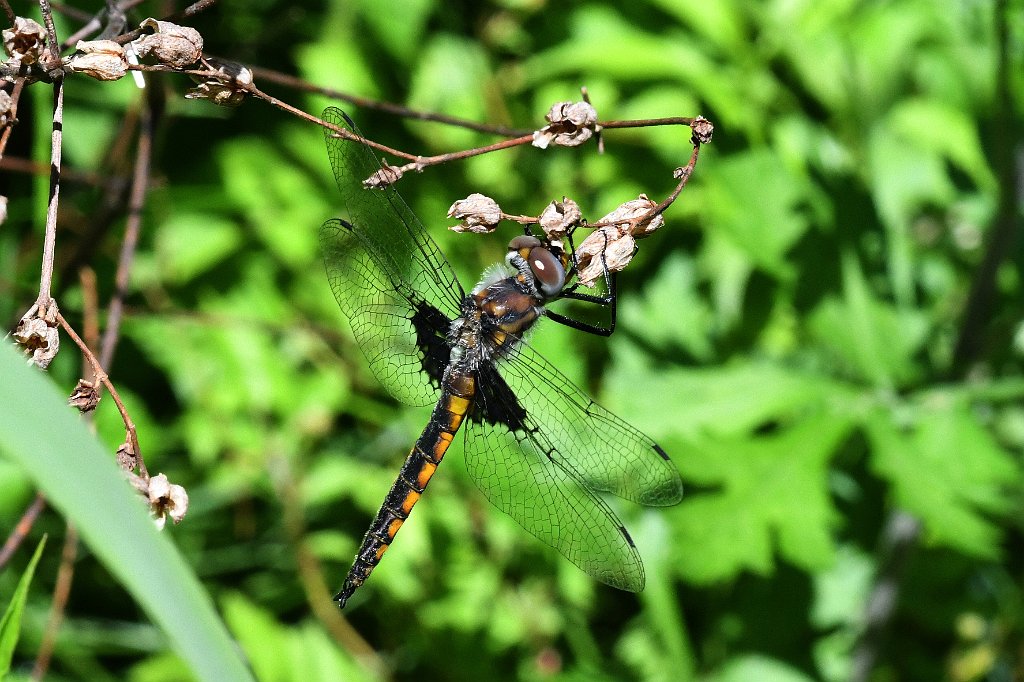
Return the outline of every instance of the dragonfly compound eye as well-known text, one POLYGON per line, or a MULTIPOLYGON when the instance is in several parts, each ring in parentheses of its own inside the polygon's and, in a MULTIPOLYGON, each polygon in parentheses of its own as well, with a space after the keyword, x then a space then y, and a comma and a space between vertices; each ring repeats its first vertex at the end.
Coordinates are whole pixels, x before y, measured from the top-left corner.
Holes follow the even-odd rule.
POLYGON ((565 270, 558 258, 545 248, 538 246, 530 250, 528 262, 536 280, 538 289, 547 297, 551 297, 560 293, 565 283, 565 270))

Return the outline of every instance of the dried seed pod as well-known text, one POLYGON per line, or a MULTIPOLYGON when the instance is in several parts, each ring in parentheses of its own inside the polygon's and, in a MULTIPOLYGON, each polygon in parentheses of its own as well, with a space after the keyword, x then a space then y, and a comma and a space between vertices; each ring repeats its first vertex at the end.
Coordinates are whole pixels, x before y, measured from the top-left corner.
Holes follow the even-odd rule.
POLYGON ((203 39, 201 35, 196 29, 150 18, 148 18, 141 23, 142 28, 152 29, 154 33, 145 35, 131 43, 140 58, 148 57, 161 64, 175 68, 185 68, 194 64, 202 57, 203 39))
POLYGON ((404 172, 399 166, 387 165, 362 181, 363 187, 374 189, 382 189, 395 183, 403 176, 404 172))
POLYGON ((2 31, 2 36, 5 50, 12 58, 23 64, 32 64, 38 62, 45 46, 46 33, 44 28, 34 20, 16 16, 13 27, 2 31))
POLYGON ((253 75, 251 70, 237 63, 207 58, 203 58, 203 64, 222 75, 205 78, 194 76, 190 76, 198 85, 186 92, 185 97, 189 99, 207 99, 218 105, 225 106, 237 106, 243 102, 249 86, 253 84, 253 75))
POLYGON ((163 528, 168 516, 176 524, 182 520, 187 512, 189 502, 187 493, 182 486, 170 483, 166 475, 161 473, 150 478, 147 495, 155 523, 159 529, 163 528))
POLYGON ((501 220, 502 212, 499 205, 491 198, 478 193, 473 193, 465 199, 454 202, 448 210, 447 217, 459 220, 461 224, 450 227, 452 231, 459 232, 490 233, 501 220))
POLYGON ((550 144, 573 147, 581 145, 591 138, 597 129, 597 111, 589 102, 560 102, 552 106, 545 118, 549 121, 549 125, 533 133, 533 146, 543 149, 550 144))
POLYGON ((22 318, 13 334, 15 341, 24 348, 25 352, 31 355, 31 362, 45 370, 59 351, 59 334, 55 323, 37 315, 30 318, 22 318))
MULTIPOLYGON (((126 439, 118 448, 116 455, 117 462, 121 469, 129 473, 134 471, 138 465, 138 457, 131 443, 130 438, 126 437, 126 439)), ((136 477, 130 479, 138 486, 138 480, 144 483, 144 479, 136 477)), ((146 493, 146 488, 141 486, 140 491, 146 493)))
POLYGON ((69 397, 68 402, 69 406, 77 408, 82 413, 93 411, 97 406, 100 400, 100 396, 97 387, 94 383, 80 379, 77 384, 76 387, 69 397))
POLYGON ((78 52, 67 59, 65 65, 69 71, 83 74, 98 80, 111 81, 120 79, 127 73, 128 63, 123 46, 111 40, 97 40, 95 41, 79 41, 76 48, 78 52))
POLYGON ((569 229, 579 224, 582 220, 582 213, 577 203, 570 199, 563 197, 562 201, 558 202, 552 201, 544 210, 539 217, 539 224, 550 239, 556 239, 565 235, 569 229))
POLYGON ((656 203, 644 194, 640 194, 638 198, 624 203, 598 221, 600 223, 614 223, 622 231, 627 231, 638 239, 649 235, 664 225, 664 219, 661 214, 649 215, 657 207, 656 203))
POLYGON ((713 136, 714 126, 710 121, 702 116, 698 115, 694 120, 691 126, 692 135, 690 140, 695 144, 706 144, 710 142, 713 136))
POLYGON ((595 282, 603 277, 605 265, 609 272, 619 272, 627 266, 636 250, 635 240, 627 231, 623 232, 612 226, 606 226, 593 231, 576 249, 576 255, 578 267, 578 281, 588 287, 593 287, 595 282))

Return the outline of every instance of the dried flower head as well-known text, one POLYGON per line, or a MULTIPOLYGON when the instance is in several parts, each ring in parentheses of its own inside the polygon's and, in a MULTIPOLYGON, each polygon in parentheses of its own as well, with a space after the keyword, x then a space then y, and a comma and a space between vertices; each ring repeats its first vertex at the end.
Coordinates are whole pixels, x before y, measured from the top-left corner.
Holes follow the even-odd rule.
MULTIPOLYGON (((363 187, 374 189, 382 189, 395 183, 403 176, 404 172, 401 167, 390 165, 386 165, 362 181, 363 187)), ((357 142, 351 142, 353 145, 357 142)))
POLYGON ((695 144, 708 144, 712 139, 714 128, 713 124, 708 120, 702 116, 698 115, 694 120, 691 126, 692 135, 690 140, 695 144))
POLYGON ((458 219, 461 224, 450 227, 452 231, 459 232, 490 233, 500 221, 502 216, 502 212, 499 205, 491 198, 478 193, 473 193, 466 198, 453 203, 447 213, 448 217, 458 219))
POLYGON ((578 281, 588 287, 593 287, 595 282, 603 277, 605 266, 610 273, 623 270, 630 261, 636 250, 635 239, 627 232, 620 232, 613 226, 606 226, 593 231, 576 249, 576 255, 578 267, 578 281))
POLYGON ((188 494, 182 486, 170 483, 166 475, 161 473, 150 478, 147 495, 151 511, 154 516, 154 521, 159 529, 163 529, 168 516, 176 524, 180 522, 188 511, 188 494))
POLYGON ((83 413, 93 411, 97 406, 100 400, 99 392, 95 383, 79 379, 76 387, 69 397, 68 404, 83 413))
POLYGON ((66 60, 66 66, 69 71, 83 74, 98 80, 111 81, 120 79, 127 73, 128 63, 124 48, 113 40, 97 40, 95 41, 79 41, 75 48, 79 51, 66 60))
POLYGON ((10 94, 4 90, 0 90, 0 128, 7 126, 13 122, 13 114, 12 110, 14 102, 10 94))
POLYGON ((185 68, 194 64, 202 57, 203 39, 201 35, 196 29, 150 18, 148 18, 141 23, 142 28, 151 29, 155 32, 144 36, 132 42, 133 47, 140 58, 148 57, 161 64, 176 68, 185 68))
POLYGON ((549 121, 549 125, 533 133, 533 146, 544 149, 551 144, 571 147, 581 145, 591 138, 597 130, 597 113, 594 107, 588 102, 560 102, 552 106, 545 118, 549 121))
POLYGON ((45 30, 37 21, 22 17, 16 17, 12 28, 2 30, 2 35, 5 51, 15 60, 23 64, 32 64, 38 62, 44 48, 46 35, 45 30))
POLYGON ((664 225, 664 218, 660 213, 656 214, 651 213, 658 207, 656 203, 644 194, 640 194, 637 199, 631 200, 624 203, 598 221, 600 223, 614 223, 620 232, 625 231, 639 239, 652 233, 664 225))
POLYGON ((13 334, 15 341, 24 348, 25 352, 30 355, 30 362, 45 370, 59 351, 59 335, 56 322, 56 309, 53 305, 47 312, 38 311, 35 315, 21 319, 13 334))
POLYGON ((237 63, 207 58, 202 59, 203 65, 219 74, 205 79, 195 76, 190 77, 199 84, 186 92, 185 97, 191 99, 207 99, 218 105, 225 106, 237 106, 243 102, 249 86, 253 84, 253 74, 251 70, 237 63))
POLYGON ((566 235, 569 229, 581 223, 582 219, 582 213, 577 203, 570 199, 563 197, 562 201, 557 202, 553 201, 545 208, 539 217, 539 223, 549 239, 557 239, 566 235))
MULTIPOLYGON (((130 438, 126 437, 126 439, 119 447, 116 453, 116 459, 119 466, 126 472, 132 472, 138 467, 138 457, 132 444, 130 438)), ((141 492, 145 492, 144 488, 141 492)))
POLYGON ((609 272, 617 272, 623 270, 630 261, 636 250, 636 240, 646 236, 663 226, 664 220, 661 214, 652 214, 658 205, 642 193, 637 199, 625 202, 597 222, 605 225, 596 230, 585 239, 576 250, 576 257, 579 268, 578 281, 590 287, 602 276, 606 265, 609 272))

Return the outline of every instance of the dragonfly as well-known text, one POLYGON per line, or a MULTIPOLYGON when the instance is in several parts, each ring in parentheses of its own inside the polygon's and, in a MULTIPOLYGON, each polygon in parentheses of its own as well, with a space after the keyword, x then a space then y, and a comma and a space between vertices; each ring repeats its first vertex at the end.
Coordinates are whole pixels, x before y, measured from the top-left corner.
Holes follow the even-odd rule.
MULTIPOLYGON (((583 330, 611 333, 544 307, 561 297, 598 301, 566 284, 570 253, 556 243, 527 234, 512 238, 505 261, 486 269, 479 283, 466 292, 435 240, 393 187, 366 189, 362 182, 385 167, 365 142, 345 140, 325 128, 329 159, 348 214, 347 219, 330 219, 321 226, 320 239, 330 286, 375 377, 398 401, 419 406, 434 404, 431 416, 406 459, 369 528, 335 601, 342 607, 377 566, 427 486, 459 430, 464 431, 464 459, 470 478, 491 503, 593 578, 619 589, 636 592, 644 589, 645 571, 634 541, 602 494, 608 493, 645 506, 669 506, 682 500, 682 479, 664 450, 648 437, 592 400, 523 338, 543 316, 583 330)), ((359 135, 357 127, 343 111, 332 107, 324 111, 324 120, 359 135)))

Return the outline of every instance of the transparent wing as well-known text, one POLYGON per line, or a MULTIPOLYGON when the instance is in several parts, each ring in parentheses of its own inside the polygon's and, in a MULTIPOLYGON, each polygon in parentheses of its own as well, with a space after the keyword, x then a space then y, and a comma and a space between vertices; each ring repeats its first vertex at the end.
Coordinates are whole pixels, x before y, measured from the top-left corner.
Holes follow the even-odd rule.
POLYGON ((645 581, 643 565, 631 538, 610 507, 568 471, 546 456, 550 446, 542 432, 516 432, 484 422, 467 424, 465 438, 466 464, 472 479, 490 502, 513 518, 526 530, 555 549, 595 579, 621 589, 637 592, 643 589, 645 581))
POLYGON ((526 530, 554 548, 593 577, 621 589, 639 591, 645 582, 642 564, 633 543, 619 519, 597 493, 605 491, 644 505, 670 505, 682 500, 681 476, 661 449, 652 440, 588 398, 581 390, 528 345, 522 344, 496 367, 487 364, 479 369, 477 403, 466 434, 466 460, 472 479, 492 503, 518 521, 526 530))
POLYGON ((387 270, 373 258, 363 239, 363 234, 344 221, 335 219, 324 222, 320 233, 330 286, 350 323, 355 338, 376 377, 396 399, 411 405, 426 405, 436 402, 444 369, 448 361, 448 350, 444 335, 451 321, 401 281, 392 281, 387 270))
MULTIPOLYGON (((436 401, 439 379, 449 358, 444 338, 452 318, 458 315, 463 292, 451 266, 395 189, 365 189, 361 182, 381 168, 380 162, 366 145, 337 138, 328 130, 325 135, 332 168, 350 220, 329 220, 322 226, 320 234, 329 282, 341 308, 349 320, 358 343, 378 380, 400 401, 421 406, 436 401)), ((352 121, 338 108, 329 108, 323 113, 324 120, 359 134, 352 121)))

